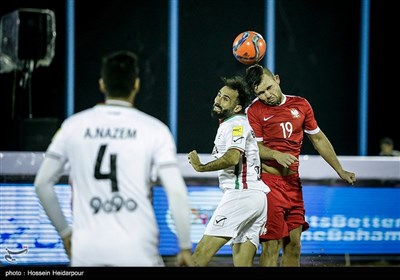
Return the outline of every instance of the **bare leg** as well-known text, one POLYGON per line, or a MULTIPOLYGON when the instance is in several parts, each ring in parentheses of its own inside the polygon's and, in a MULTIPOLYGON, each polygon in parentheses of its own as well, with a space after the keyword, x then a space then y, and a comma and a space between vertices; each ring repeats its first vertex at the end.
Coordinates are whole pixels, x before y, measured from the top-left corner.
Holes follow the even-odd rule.
POLYGON ((302 231, 302 226, 298 226, 300 227, 294 229, 290 231, 290 237, 283 240, 282 266, 287 266, 300 267, 301 240, 300 239, 302 231))
POLYGON ((247 241, 243 243, 238 243, 234 244, 232 248, 233 252, 233 262, 235 267, 239 267, 240 266, 245 267, 249 267, 253 266, 254 257, 256 253, 256 247, 250 240, 247 241))
POLYGON ((263 267, 274 267, 278 266, 278 260, 280 252, 282 241, 283 240, 267 240, 269 241, 265 241, 261 242, 262 248, 262 252, 261 252, 259 264, 263 267))
POLYGON ((231 238, 229 237, 220 237, 204 235, 196 247, 193 254, 193 258, 195 266, 205 266, 209 263, 220 248, 228 242, 231 238))

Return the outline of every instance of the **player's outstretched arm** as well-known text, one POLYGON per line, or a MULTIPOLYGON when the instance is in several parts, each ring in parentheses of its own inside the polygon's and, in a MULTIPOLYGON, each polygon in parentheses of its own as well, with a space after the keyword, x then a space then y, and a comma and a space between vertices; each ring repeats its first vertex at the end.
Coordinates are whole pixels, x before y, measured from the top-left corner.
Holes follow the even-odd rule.
POLYGON ((323 132, 319 131, 318 133, 311 135, 307 135, 316 150, 329 165, 336 171, 340 178, 344 179, 348 183, 353 185, 356 181, 356 177, 355 173, 348 171, 344 170, 341 165, 332 144, 323 132))
POLYGON ((185 249, 187 250, 182 250, 178 253, 177 258, 177 266, 186 267, 190 267, 194 266, 194 262, 192 256, 191 250, 189 249, 185 249))
POLYGON ((223 156, 217 159, 204 164, 203 165, 200 161, 199 156, 196 150, 189 152, 188 157, 189 162, 196 171, 201 172, 205 172, 221 170, 235 165, 239 162, 241 154, 242 153, 238 149, 232 148, 225 152, 223 156))
POLYGON ((298 158, 297 158, 293 155, 289 153, 285 153, 274 150, 271 149, 265 146, 264 146, 262 142, 258 142, 260 157, 263 160, 275 160, 281 165, 286 168, 289 168, 291 164, 298 161, 298 158))

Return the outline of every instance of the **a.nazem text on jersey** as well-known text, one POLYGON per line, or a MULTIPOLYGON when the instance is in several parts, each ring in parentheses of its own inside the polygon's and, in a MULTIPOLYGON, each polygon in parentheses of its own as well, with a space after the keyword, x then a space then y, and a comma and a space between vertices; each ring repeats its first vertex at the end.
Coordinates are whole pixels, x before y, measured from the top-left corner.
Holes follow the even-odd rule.
POLYGON ((96 139, 99 138, 120 139, 132 139, 136 137, 136 129, 129 128, 123 127, 89 127, 85 129, 85 133, 84 138, 96 139))

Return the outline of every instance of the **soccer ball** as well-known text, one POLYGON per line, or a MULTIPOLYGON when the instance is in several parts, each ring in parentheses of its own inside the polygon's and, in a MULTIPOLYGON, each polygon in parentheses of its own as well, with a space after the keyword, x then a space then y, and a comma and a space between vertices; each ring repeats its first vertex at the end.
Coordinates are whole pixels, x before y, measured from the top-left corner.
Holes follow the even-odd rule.
POLYGON ((233 42, 232 50, 235 58, 240 62, 244 64, 249 65, 257 63, 264 57, 266 50, 266 43, 261 34, 254 31, 246 31, 241 33, 237 36, 233 42))

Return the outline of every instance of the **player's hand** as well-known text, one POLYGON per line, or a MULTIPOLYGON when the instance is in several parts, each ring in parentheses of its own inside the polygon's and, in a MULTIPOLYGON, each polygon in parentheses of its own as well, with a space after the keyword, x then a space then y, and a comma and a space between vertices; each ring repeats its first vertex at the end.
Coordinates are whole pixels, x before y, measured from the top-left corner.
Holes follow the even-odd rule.
POLYGON ((348 183, 354 185, 354 184, 356 181, 356 177, 355 173, 344 170, 343 170, 339 172, 338 171, 338 175, 344 180, 348 183))
POLYGON ((188 154, 188 158, 189 162, 196 171, 201 172, 200 167, 202 165, 200 161, 200 159, 196 150, 193 150, 188 154))
POLYGON ((189 249, 185 250, 181 250, 177 256, 177 266, 186 267, 190 267, 194 266, 194 262, 192 256, 191 250, 189 249))
POLYGON ((72 234, 70 234, 66 236, 61 240, 63 240, 63 244, 67 255, 70 260, 71 260, 71 240, 72 234))
POLYGON ((281 165, 286 168, 289 168, 291 164, 298 161, 298 159, 294 156, 292 154, 275 151, 273 156, 276 161, 281 165))

